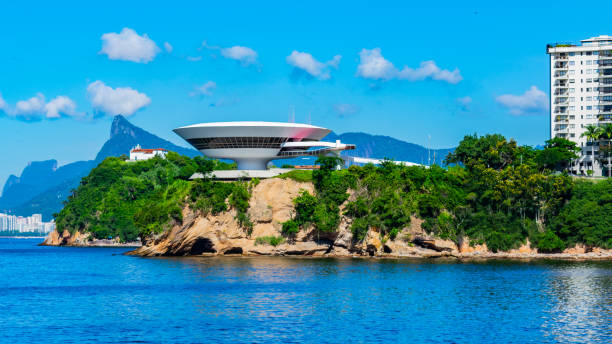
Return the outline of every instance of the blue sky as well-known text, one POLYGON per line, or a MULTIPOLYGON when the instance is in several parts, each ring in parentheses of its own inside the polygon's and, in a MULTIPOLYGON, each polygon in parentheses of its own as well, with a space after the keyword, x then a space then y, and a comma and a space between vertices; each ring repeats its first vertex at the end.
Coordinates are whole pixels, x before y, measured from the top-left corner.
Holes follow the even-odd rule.
POLYGON ((0 13, 0 154, 0 184, 12 173, 19 174, 28 161, 56 158, 61 164, 93 158, 107 137, 112 115, 123 111, 133 123, 178 144, 185 145, 170 129, 197 122, 243 120, 287 121, 293 108, 296 122, 311 122, 340 132, 357 131, 387 135, 411 142, 440 148, 454 146, 465 134, 499 132, 524 144, 540 144, 547 139, 548 60, 544 50, 547 43, 578 40, 602 34, 611 34, 608 15, 612 7, 609 2, 591 1, 588 7, 565 1, 543 2, 512 2, 512 7, 475 1, 437 1, 436 7, 384 1, 232 2, 174 2, 158 7, 152 2, 131 3, 126 1, 82 2, 36 2, 4 1, 0 13))

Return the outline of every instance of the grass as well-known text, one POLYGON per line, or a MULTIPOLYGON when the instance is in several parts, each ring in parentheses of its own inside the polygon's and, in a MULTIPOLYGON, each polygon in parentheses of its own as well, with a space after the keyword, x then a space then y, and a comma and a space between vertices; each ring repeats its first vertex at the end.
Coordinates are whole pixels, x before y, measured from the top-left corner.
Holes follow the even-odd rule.
POLYGON ((255 245, 266 245, 277 246, 285 242, 285 238, 278 236, 264 236, 262 237, 257 237, 255 241, 255 245))
POLYGON ((312 170, 294 170, 277 176, 277 178, 287 179, 288 178, 298 182, 312 182, 312 170))

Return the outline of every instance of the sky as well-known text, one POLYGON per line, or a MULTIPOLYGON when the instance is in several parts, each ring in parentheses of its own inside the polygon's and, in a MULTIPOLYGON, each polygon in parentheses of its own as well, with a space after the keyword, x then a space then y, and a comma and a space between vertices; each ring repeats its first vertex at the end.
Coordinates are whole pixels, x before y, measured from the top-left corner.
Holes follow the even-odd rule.
POLYGON ((28 162, 56 158, 60 164, 92 159, 108 137, 113 115, 123 114, 134 124, 175 143, 186 146, 170 129, 200 122, 251 120, 304 122, 326 127, 339 133, 356 131, 389 136, 434 148, 454 147, 467 134, 499 133, 528 145, 542 144, 548 137, 548 68, 546 43, 571 42, 611 32, 609 24, 610 2, 592 0, 587 7, 568 1, 512 1, 512 8, 504 2, 476 1, 438 1, 426 6, 403 1, 295 1, 167 2, 89 1, 4 1, 0 8, 0 188, 10 174, 19 175, 28 162))

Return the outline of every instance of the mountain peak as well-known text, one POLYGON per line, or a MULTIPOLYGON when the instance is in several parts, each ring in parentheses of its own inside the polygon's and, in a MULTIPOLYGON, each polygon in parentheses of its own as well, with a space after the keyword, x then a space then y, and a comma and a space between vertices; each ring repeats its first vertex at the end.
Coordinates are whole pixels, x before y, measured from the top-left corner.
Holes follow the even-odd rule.
POLYGON ((116 115, 113 120, 111 127, 110 134, 111 139, 117 136, 126 135, 131 137, 135 137, 136 135, 135 131, 136 127, 127 120, 124 116, 120 115, 116 115))

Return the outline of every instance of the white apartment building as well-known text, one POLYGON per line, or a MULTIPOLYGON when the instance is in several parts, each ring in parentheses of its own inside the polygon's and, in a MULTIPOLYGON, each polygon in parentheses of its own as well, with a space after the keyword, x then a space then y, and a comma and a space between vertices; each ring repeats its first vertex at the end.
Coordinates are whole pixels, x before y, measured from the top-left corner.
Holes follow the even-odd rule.
POLYGON ((583 40, 578 44, 549 44, 546 49, 550 57, 550 137, 560 137, 576 142, 582 149, 580 157, 573 167, 573 173, 583 174, 592 167, 596 176, 602 176, 604 166, 597 161, 599 144, 594 142, 595 160, 591 154, 592 142, 587 142, 587 138, 581 136, 586 126, 592 124, 600 126, 612 122, 612 36, 603 35, 583 40))

